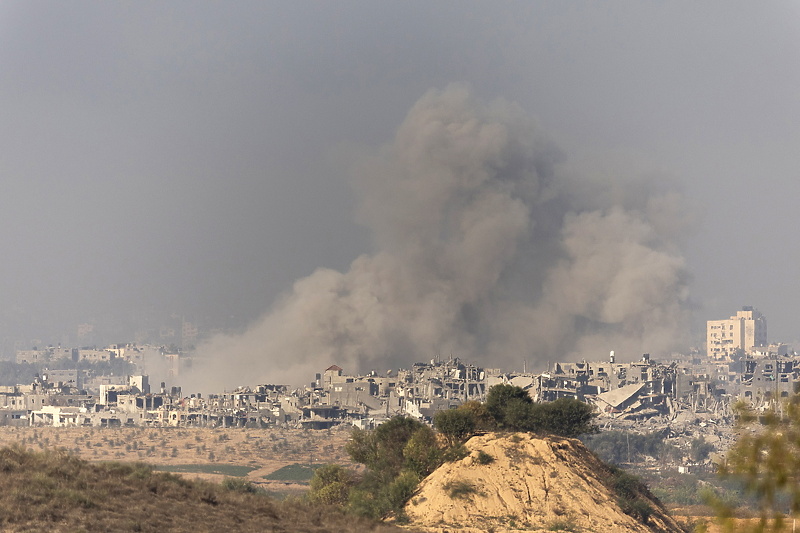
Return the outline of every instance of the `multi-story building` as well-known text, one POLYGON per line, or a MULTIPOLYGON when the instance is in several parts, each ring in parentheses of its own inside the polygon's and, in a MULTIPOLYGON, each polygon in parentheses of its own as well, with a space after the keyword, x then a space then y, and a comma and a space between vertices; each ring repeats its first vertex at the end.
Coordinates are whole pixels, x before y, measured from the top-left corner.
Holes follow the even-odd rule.
POLYGON ((735 355, 743 355, 752 351, 757 348, 767 346, 767 325, 766 318, 758 311, 752 307, 746 306, 735 315, 725 320, 712 320, 707 322, 707 354, 709 358, 719 360, 729 360, 735 355))
POLYGON ((103 349, 100 350, 91 348, 82 348, 78 350, 78 361, 99 362, 108 362, 117 357, 114 352, 109 350, 103 349))
POLYGON ((35 364, 45 362, 48 360, 48 352, 45 350, 40 350, 35 349, 31 350, 16 350, 16 364, 35 364))
POLYGON ((30 364, 37 364, 64 359, 75 359, 75 354, 73 349, 69 348, 63 348, 59 345, 58 347, 49 346, 45 349, 19 350, 16 351, 16 362, 19 364, 29 363, 30 364))

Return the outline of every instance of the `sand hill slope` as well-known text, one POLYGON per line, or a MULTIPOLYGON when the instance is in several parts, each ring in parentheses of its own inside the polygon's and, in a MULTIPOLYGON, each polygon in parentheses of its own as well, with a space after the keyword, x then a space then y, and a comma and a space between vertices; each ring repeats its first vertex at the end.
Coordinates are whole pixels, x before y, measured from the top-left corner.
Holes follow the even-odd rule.
POLYGON ((422 482, 417 493, 405 507, 413 528, 431 531, 516 531, 647 532, 681 532, 681 528, 665 512, 659 503, 644 496, 640 504, 652 509, 646 525, 624 512, 618 499, 607 487, 612 476, 611 471, 577 440, 553 437, 540 438, 527 434, 519 433, 508 435, 492 434, 474 437, 465 444, 471 454, 462 460, 444 464, 422 482))

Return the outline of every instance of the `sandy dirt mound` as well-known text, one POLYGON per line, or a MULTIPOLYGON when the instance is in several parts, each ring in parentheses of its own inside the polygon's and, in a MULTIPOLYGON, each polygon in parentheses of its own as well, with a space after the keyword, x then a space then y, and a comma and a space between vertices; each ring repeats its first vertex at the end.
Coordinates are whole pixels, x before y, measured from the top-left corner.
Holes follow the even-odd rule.
POLYGON ((682 531, 657 502, 647 501, 652 510, 647 525, 624 513, 616 497, 602 482, 610 476, 610 471, 577 440, 551 437, 542 439, 528 434, 520 433, 508 435, 492 434, 474 437, 465 444, 471 454, 462 460, 444 464, 421 483, 417 493, 405 507, 413 527, 433 531, 512 531, 675 532, 682 531))

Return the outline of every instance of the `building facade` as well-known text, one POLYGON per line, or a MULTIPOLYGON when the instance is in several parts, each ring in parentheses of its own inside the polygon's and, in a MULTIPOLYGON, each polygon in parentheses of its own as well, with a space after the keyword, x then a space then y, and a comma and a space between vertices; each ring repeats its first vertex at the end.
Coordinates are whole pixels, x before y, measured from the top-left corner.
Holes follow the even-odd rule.
POLYGON ((756 349, 767 346, 767 327, 766 318, 757 310, 749 306, 744 306, 736 315, 724 320, 712 320, 707 322, 707 354, 709 358, 717 360, 729 360, 735 355, 743 355, 751 352, 756 349))

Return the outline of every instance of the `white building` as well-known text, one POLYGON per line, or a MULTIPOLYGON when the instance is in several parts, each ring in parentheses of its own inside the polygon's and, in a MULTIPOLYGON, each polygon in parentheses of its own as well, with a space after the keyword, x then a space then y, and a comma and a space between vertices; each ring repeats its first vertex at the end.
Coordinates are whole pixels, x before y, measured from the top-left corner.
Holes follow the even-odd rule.
POLYGON ((759 348, 768 346, 767 339, 767 325, 766 318, 758 311, 752 307, 746 306, 735 315, 725 320, 712 320, 707 322, 707 354, 709 358, 720 360, 726 360, 738 353, 743 355, 759 348))

